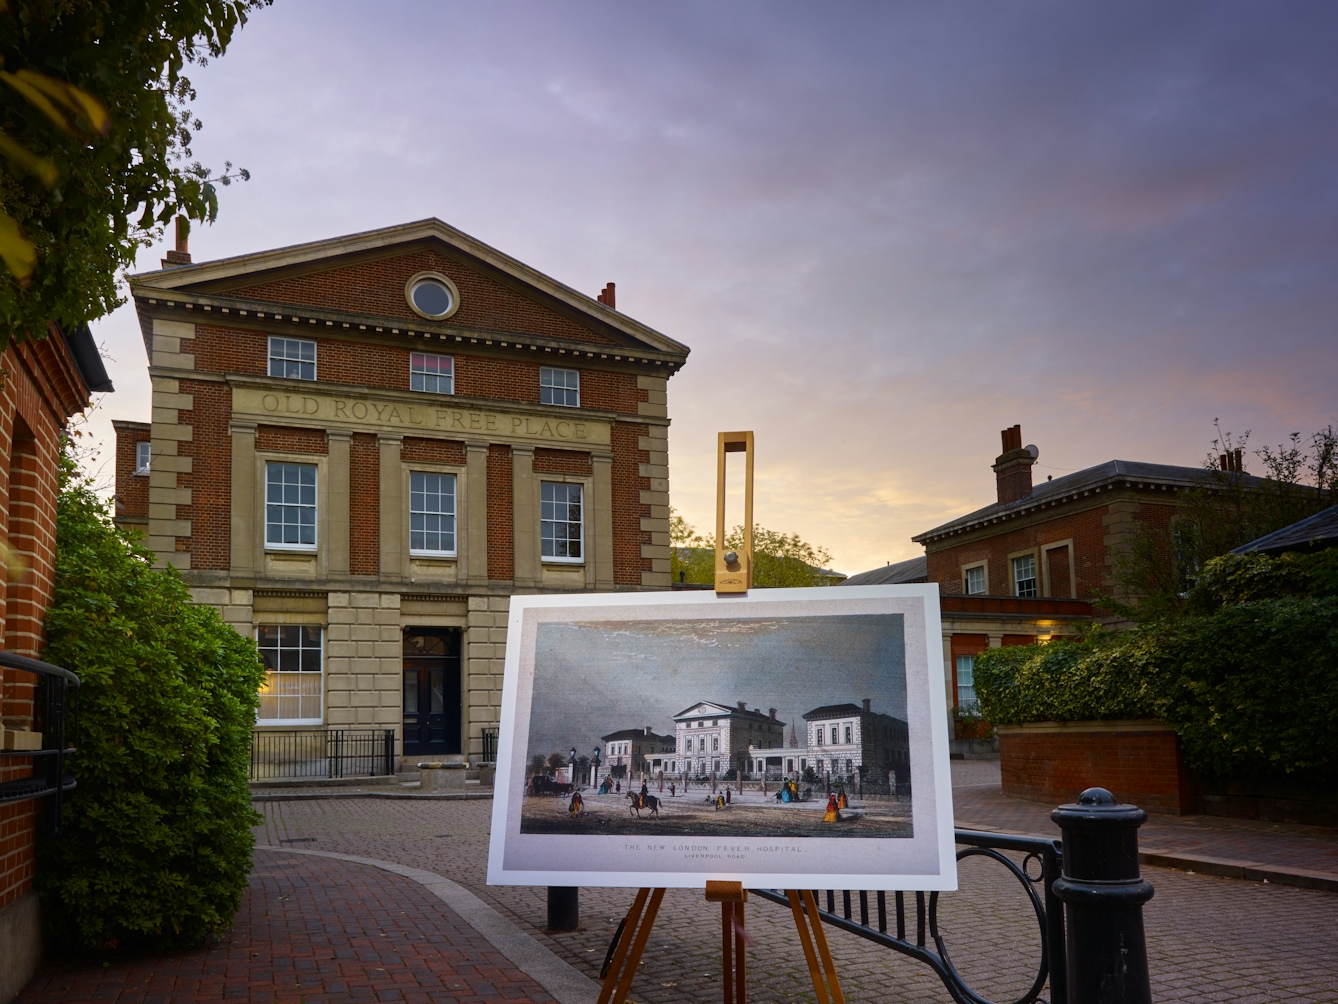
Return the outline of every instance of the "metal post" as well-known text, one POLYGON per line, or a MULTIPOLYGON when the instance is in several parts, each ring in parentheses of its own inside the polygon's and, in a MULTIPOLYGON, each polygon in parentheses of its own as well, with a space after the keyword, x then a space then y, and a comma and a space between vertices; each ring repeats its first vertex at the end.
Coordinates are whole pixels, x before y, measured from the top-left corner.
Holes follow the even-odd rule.
POLYGON ((1136 806, 1120 804, 1107 789, 1096 787, 1085 790, 1075 803, 1056 808, 1050 816, 1063 832, 1062 876, 1053 883, 1053 892, 1065 905, 1068 1004, 1150 1004, 1151 996, 1142 907, 1153 895, 1152 885, 1140 877, 1136 830, 1147 820, 1147 813, 1136 806))
POLYGON ((579 925, 579 887, 548 887, 547 926, 550 931, 576 931, 579 925))

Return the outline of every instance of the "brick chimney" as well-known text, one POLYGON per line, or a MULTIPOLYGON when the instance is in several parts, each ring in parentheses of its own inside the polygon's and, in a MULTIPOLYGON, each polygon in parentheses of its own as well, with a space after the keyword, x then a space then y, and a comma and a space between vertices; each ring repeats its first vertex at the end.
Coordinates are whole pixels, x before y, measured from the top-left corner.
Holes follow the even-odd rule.
POLYGON ((616 296, 615 283, 609 282, 597 297, 597 301, 613 309, 616 309, 616 296))
POLYGON ((1032 476, 1031 469, 1038 456, 1038 450, 1033 446, 1022 447, 1020 424, 1001 431, 1002 443, 1002 452, 993 465, 996 475, 998 503, 1003 505, 1027 497, 1032 492, 1032 476))
POLYGON ((769 708, 769 717, 772 719, 776 719, 777 713, 777 708, 769 708))
POLYGON ((162 267, 169 268, 191 264, 191 258, 188 248, 189 226, 189 220, 183 216, 177 216, 175 222, 175 249, 166 251, 166 257, 162 259, 162 267))
POLYGON ((746 706, 746 702, 738 701, 737 704, 738 710, 743 711, 747 710, 746 706))
POLYGON ((864 712, 871 712, 871 699, 865 698, 862 702, 864 712))

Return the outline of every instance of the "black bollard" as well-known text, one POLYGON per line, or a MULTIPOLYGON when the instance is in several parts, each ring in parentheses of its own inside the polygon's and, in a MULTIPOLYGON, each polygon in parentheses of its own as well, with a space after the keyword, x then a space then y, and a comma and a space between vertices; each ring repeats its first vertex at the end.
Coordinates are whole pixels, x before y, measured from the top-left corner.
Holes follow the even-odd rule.
POLYGON ((1081 793, 1076 804, 1063 805, 1052 812, 1052 819, 1063 831, 1063 875, 1052 884, 1055 895, 1065 904, 1068 1004, 1150 1004, 1151 999, 1142 907, 1153 895, 1152 885, 1140 877, 1136 830, 1147 820, 1147 813, 1136 806, 1119 804, 1112 793, 1096 786, 1081 793))
POLYGON ((579 887, 548 887, 548 911, 547 926, 550 931, 576 931, 579 925, 579 887))

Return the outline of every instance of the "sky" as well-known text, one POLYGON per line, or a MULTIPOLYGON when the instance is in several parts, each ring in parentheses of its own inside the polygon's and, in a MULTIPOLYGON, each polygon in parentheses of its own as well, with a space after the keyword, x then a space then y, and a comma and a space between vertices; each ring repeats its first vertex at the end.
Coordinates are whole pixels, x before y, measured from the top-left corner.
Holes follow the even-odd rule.
MULTIPOLYGON (((196 157, 218 169, 226 159, 252 171, 252 181, 222 190, 219 221, 191 235, 196 262, 436 216, 590 296, 616 281, 619 310, 692 347, 687 366, 669 384, 672 505, 702 531, 713 526, 717 431, 756 432, 756 522, 828 548, 833 567, 849 574, 923 553, 911 536, 992 502, 1000 429, 1021 423, 1023 442, 1040 447, 1037 480, 1114 459, 1199 465, 1215 436, 1214 420, 1258 446, 1338 422, 1338 6, 1328 3, 795 3, 433 2, 280 0, 254 16, 225 56, 190 74, 198 90, 196 157)), ((131 307, 94 323, 116 385, 89 421, 108 478, 111 418, 148 420, 146 356, 131 307)), ((161 246, 143 253, 140 268, 157 268, 161 246)))
POLYGON ((673 717, 705 699, 732 709, 742 699, 749 709, 766 714, 775 706, 788 745, 793 725, 800 746, 806 745, 804 714, 820 707, 871 701, 871 710, 906 721, 906 677, 902 614, 830 615, 743 619, 542 623, 537 632, 533 697, 526 759, 574 747, 588 756, 604 735, 628 728, 650 728, 658 735, 675 735, 673 717))

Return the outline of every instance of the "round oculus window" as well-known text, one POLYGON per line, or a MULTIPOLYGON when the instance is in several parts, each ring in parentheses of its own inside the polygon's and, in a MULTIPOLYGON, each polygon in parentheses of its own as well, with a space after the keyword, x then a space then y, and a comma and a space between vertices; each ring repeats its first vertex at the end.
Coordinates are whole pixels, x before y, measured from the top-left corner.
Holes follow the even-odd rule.
POLYGON ((439 279, 429 277, 420 279, 412 283, 409 292, 409 301, 417 312, 429 318, 436 319, 443 318, 452 313, 456 300, 453 290, 439 279))

